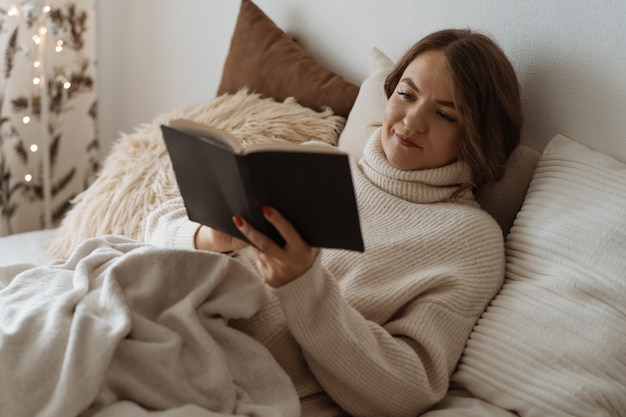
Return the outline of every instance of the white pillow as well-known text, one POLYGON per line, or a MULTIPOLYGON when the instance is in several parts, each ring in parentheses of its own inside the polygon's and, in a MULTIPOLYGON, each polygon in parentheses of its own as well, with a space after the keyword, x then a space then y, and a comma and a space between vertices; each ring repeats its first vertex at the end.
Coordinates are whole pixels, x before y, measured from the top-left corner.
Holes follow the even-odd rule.
POLYGON ((377 48, 373 48, 370 53, 369 62, 369 76, 361 84, 358 95, 346 121, 346 124, 338 140, 338 147, 359 159, 362 155, 364 146, 375 129, 373 125, 382 123, 384 109, 387 99, 384 90, 384 81, 395 65, 391 59, 377 48))
POLYGON ((521 209, 506 241, 507 268, 504 285, 473 330, 453 380, 478 397, 525 417, 546 416, 626 416, 626 165, 562 136, 555 136, 548 145, 541 157, 521 209))

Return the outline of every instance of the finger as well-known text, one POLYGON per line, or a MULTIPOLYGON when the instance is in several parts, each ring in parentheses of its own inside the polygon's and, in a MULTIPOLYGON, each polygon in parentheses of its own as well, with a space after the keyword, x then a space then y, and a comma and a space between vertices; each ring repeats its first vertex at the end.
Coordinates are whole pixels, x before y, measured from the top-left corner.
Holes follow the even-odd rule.
POLYGON ((291 223, 279 212, 273 208, 269 206, 263 206, 262 209, 265 218, 272 224, 287 243, 292 243, 302 241, 302 238, 299 233, 291 223))
POLYGON ((233 216, 232 220, 235 225, 244 236, 258 249, 262 252, 266 253, 270 252, 275 252, 280 249, 272 240, 262 233, 257 230, 250 224, 242 218, 237 216, 233 216))

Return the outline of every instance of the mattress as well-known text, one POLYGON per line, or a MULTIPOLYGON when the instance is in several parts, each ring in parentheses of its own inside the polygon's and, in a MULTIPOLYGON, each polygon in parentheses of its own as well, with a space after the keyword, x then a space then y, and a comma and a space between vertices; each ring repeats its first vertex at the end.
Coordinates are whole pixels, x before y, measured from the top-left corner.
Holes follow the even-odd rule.
POLYGON ((36 265, 40 265, 55 259, 46 249, 46 243, 55 236, 57 229, 45 229, 36 231, 21 233, 0 237, 0 265, 4 265, 22 263, 31 263, 36 265))

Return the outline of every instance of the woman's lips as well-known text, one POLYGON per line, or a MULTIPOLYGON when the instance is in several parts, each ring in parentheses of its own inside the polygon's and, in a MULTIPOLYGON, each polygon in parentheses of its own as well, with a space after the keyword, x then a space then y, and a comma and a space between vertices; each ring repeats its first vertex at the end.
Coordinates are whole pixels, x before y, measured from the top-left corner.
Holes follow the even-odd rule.
POLYGON ((413 148, 421 148, 420 146, 412 142, 409 137, 399 134, 396 133, 395 135, 398 142, 401 146, 403 146, 413 148))

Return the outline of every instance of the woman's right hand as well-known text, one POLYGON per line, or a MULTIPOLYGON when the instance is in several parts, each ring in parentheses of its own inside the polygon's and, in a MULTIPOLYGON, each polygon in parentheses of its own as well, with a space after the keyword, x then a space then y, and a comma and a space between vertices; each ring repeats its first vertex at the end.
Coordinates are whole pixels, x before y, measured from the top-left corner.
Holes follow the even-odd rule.
POLYGON ((244 242, 244 241, 227 234, 211 228, 207 226, 202 225, 196 233, 194 238, 195 246, 198 249, 217 252, 226 252, 238 250, 248 246, 248 243, 244 242))

